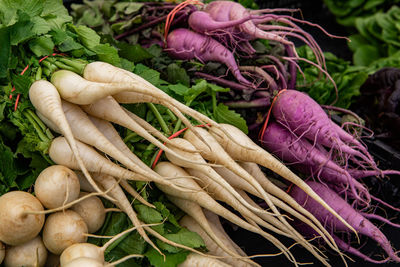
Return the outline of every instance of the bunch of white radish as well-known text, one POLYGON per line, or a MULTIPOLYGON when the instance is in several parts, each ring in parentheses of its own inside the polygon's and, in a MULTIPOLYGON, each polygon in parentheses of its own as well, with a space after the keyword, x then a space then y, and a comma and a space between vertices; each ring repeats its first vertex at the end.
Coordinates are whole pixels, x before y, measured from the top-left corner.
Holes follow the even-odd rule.
POLYGON ((80 192, 80 184, 77 175, 69 168, 59 165, 53 165, 43 170, 36 179, 34 190, 36 197, 24 191, 12 191, 0 196, 0 211, 1 215, 0 222, 0 240, 6 244, 6 248, 0 242, 0 258, 4 263, 6 267, 21 266, 44 266, 46 262, 48 251, 59 256, 65 248, 77 243, 87 242, 87 234, 95 232, 103 225, 106 211, 101 200, 97 197, 98 193, 90 193, 80 192), (46 219, 45 214, 50 214, 46 219))
MULTIPOLYGON (((154 182, 168 197, 176 205, 194 218, 211 239, 225 252, 225 256, 239 260, 245 264, 257 265, 241 252, 227 245, 210 225, 202 212, 202 208, 209 210, 243 228, 258 234, 274 244, 296 266, 297 262, 287 247, 278 240, 275 235, 289 237, 304 247, 325 265, 329 265, 324 255, 300 235, 288 222, 288 217, 294 217, 303 221, 317 231, 330 247, 339 251, 333 239, 320 223, 308 212, 301 207, 287 194, 265 177, 261 177, 257 164, 268 168, 296 185, 321 204, 352 230, 354 230, 305 183, 278 160, 255 144, 240 130, 230 125, 219 124, 202 114, 182 104, 137 75, 102 62, 93 62, 85 66, 83 77, 67 70, 56 71, 51 78, 51 82, 42 80, 33 83, 29 92, 30 99, 40 117, 49 127, 61 135, 52 141, 49 151, 50 158, 57 164, 82 172, 81 180, 87 190, 106 198, 127 215, 142 238, 161 254, 160 250, 149 237, 148 234, 168 244, 182 248, 204 256, 204 253, 167 239, 139 220, 122 188, 136 199, 149 207, 154 207, 139 195, 128 181, 154 182), (168 139, 146 122, 123 108, 120 103, 138 103, 149 102, 163 105, 171 110, 188 128, 184 138, 168 139), (134 132, 166 152, 169 162, 159 163, 154 171, 145 164, 125 145, 112 123, 117 124, 134 132), (267 203, 268 209, 264 210, 252 201, 248 194, 254 195, 267 203), (189 116, 206 126, 207 130, 194 127, 185 115, 189 116), (243 216, 238 216, 219 204, 216 200, 224 202, 243 216), (281 215, 282 210, 288 215, 281 215), (239 165, 236 161, 244 162, 239 165)), ((87 228, 97 229, 101 223, 91 223, 80 207, 85 202, 81 202, 69 211, 51 214, 47 220, 56 221, 67 214, 79 213, 87 228)), ((73 190, 76 186, 71 182, 67 192, 61 194, 57 204, 64 209, 75 203, 73 198, 79 196, 79 192, 73 190)), ((43 232, 44 243, 51 247, 50 251, 58 255, 68 246, 56 249, 46 240, 50 228, 46 223, 43 232)), ((44 206, 54 210, 54 207, 43 197, 44 206)), ((37 218, 43 226, 44 216, 40 217, 38 211, 37 218)), ((44 210, 39 207, 31 207, 30 210, 44 210)), ((3 238, 0 225, 0 240, 6 242, 3 238)), ((31 235, 36 236, 41 227, 31 235)), ((99 220, 105 216, 99 214, 99 220)))

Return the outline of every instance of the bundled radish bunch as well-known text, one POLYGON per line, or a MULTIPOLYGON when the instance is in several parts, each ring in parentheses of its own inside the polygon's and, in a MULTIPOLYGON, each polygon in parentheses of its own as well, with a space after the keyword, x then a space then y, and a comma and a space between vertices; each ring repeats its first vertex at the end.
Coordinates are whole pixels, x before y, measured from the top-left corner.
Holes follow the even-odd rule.
MULTIPOLYGON (((142 238, 161 254, 163 253, 148 234, 170 245, 185 249, 204 256, 202 252, 170 240, 142 222, 137 216, 122 188, 145 206, 151 206, 127 181, 154 182, 160 190, 164 192, 173 203, 193 217, 214 242, 231 257, 249 264, 256 265, 248 257, 226 245, 211 227, 203 212, 202 208, 209 210, 243 228, 258 234, 275 245, 290 261, 297 265, 295 257, 272 233, 290 238, 304 247, 325 265, 329 265, 324 255, 312 245, 290 225, 287 218, 281 214, 281 210, 302 221, 320 234, 327 244, 340 253, 333 239, 315 217, 301 207, 287 194, 263 176, 257 164, 270 169, 289 181, 297 185, 353 231, 352 227, 344 220, 298 177, 280 162, 250 140, 242 131, 231 125, 218 124, 204 115, 191 109, 172 98, 139 76, 103 62, 94 62, 86 65, 83 72, 83 77, 71 71, 61 70, 54 72, 50 81, 40 80, 33 83, 28 93, 38 115, 50 128, 62 135, 52 140, 49 150, 49 156, 56 163, 72 169, 82 171, 81 184, 87 184, 88 190, 107 198, 126 214, 142 238), (146 122, 123 108, 118 102, 128 103, 149 102, 161 104, 169 108, 187 125, 188 129, 183 139, 177 138, 169 140, 146 122), (167 158, 170 162, 158 162, 154 172, 128 149, 111 122, 126 127, 165 151, 167 158), (265 201, 269 205, 267 210, 260 208, 247 194, 253 195, 265 201), (206 126, 210 130, 194 127, 183 114, 187 114, 206 126), (241 214, 243 219, 219 204, 216 200, 223 201, 241 214), (112 162, 100 153, 112 157, 116 162, 112 162), (243 161, 242 167, 235 160, 243 161)), ((64 208, 69 204, 62 202, 64 208)))
MULTIPOLYGON (((362 183, 361 179, 370 176, 382 176, 390 174, 399 175, 400 171, 379 169, 373 158, 369 153, 367 149, 358 139, 347 132, 331 120, 318 103, 305 94, 294 90, 289 90, 280 92, 271 108, 272 119, 261 134, 261 141, 264 147, 311 179, 318 182, 308 182, 318 193, 322 198, 331 204, 333 208, 347 220, 360 233, 376 240, 390 257, 382 261, 376 261, 356 250, 342 240, 335 237, 340 248, 371 262, 383 262, 390 259, 400 261, 391 248, 388 239, 366 218, 372 218, 391 224, 389 221, 377 215, 366 213, 365 209, 372 207, 372 200, 390 207, 390 205, 375 197, 371 196, 367 187, 362 183), (359 224, 366 228, 357 229, 359 224), (350 204, 346 204, 345 198, 350 204)), ((320 206, 304 200, 308 198, 294 188, 291 194, 297 201, 318 218, 322 222, 326 222, 326 227, 332 234, 336 231, 344 231, 341 224, 319 210, 320 206)), ((312 235, 312 231, 306 230, 307 235, 312 235)))
MULTIPOLYGON (((59 165, 53 165, 43 170, 36 180, 35 187, 35 196, 23 191, 12 191, 0 197, 1 217, 0 222, 2 226, 0 230, 0 238, 7 246, 5 250, 2 244, 2 261, 4 257, 5 266, 45 266, 49 254, 58 256, 67 248, 75 244, 86 242, 89 234, 98 231, 104 222, 106 212, 115 210, 106 210, 101 200, 97 197, 98 193, 90 193, 80 192, 81 188, 78 176, 69 168, 59 165), (45 214, 50 214, 46 219, 45 214)), ((98 259, 103 265, 104 260, 98 259)))

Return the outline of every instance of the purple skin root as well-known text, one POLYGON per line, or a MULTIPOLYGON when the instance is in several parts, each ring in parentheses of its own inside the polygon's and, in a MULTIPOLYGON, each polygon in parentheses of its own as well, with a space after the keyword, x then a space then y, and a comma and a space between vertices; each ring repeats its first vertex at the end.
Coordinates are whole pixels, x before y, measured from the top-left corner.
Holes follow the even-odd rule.
POLYGON ((359 204, 365 204, 370 202, 370 195, 367 188, 366 188, 356 180, 345 170, 331 160, 315 146, 314 146, 304 138, 299 138, 282 126, 275 122, 271 121, 268 126, 263 136, 261 141, 264 147, 285 162, 290 164, 303 173, 315 176, 323 182, 331 183, 346 189, 349 185, 353 195, 362 203, 359 204))
POLYGON ((241 75, 239 68, 232 53, 222 45, 211 37, 196 33, 187 29, 179 28, 168 34, 167 41, 167 48, 165 49, 173 58, 185 60, 190 60, 195 58, 202 62, 213 61, 221 62, 228 66, 232 73, 239 82, 251 87, 251 83, 241 75))
MULTIPOLYGON (((336 193, 326 186, 316 182, 308 181, 307 184, 330 206, 344 219, 359 233, 372 239, 377 242, 393 261, 400 262, 400 259, 393 250, 389 241, 386 237, 380 230, 361 214, 355 210, 344 200, 336 193)), ((302 206, 316 217, 325 227, 330 233, 339 232, 344 232, 349 233, 347 227, 312 198, 309 198, 305 192, 296 186, 293 186, 289 194, 302 206)), ((333 235, 338 246, 345 251, 353 254, 367 261, 378 263, 382 263, 388 260, 378 261, 372 259, 344 242, 334 235, 333 235)), ((306 225, 298 223, 295 227, 306 236, 317 236, 317 233, 306 225)))
POLYGON ((371 155, 365 154, 366 150, 361 144, 356 146, 357 150, 346 144, 348 140, 349 136, 344 130, 334 124, 319 104, 305 93, 295 90, 286 90, 279 95, 272 109, 272 112, 276 120, 281 124, 286 126, 298 136, 303 136, 312 142, 315 142, 329 148, 335 148, 339 153, 343 153, 353 157, 355 163, 361 164, 357 158, 364 160, 367 166, 361 165, 362 168, 370 167, 377 169, 376 163, 373 160, 371 155))

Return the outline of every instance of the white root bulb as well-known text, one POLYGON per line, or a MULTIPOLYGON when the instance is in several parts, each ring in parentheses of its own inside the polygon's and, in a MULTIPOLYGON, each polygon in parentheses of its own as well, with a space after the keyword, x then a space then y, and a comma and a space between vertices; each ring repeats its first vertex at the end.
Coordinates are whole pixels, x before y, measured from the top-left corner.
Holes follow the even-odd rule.
POLYGON ((42 228, 45 220, 45 215, 41 214, 29 214, 29 212, 42 211, 45 209, 37 198, 27 192, 21 191, 12 191, 5 194, 0 197, 0 240, 9 245, 17 246, 31 240, 38 235, 42 228))
POLYGON ((6 255, 4 261, 5 267, 18 267, 22 266, 27 267, 43 267, 45 264, 47 259, 48 253, 40 236, 37 237, 23 244, 16 246, 11 246, 7 248, 6 255))
POLYGON ((63 250, 72 245, 78 243, 83 243, 87 241, 87 237, 88 229, 86 224, 80 215, 74 211, 70 210, 65 210, 67 211, 62 211, 51 214, 47 219, 45 225, 43 229, 43 241, 47 249, 54 254, 59 255, 63 252, 63 250))
POLYGON ((60 207, 64 205, 77 199, 80 191, 80 186, 78 178, 76 174, 70 169, 64 166, 60 165, 53 165, 43 170, 39 175, 35 183, 35 194, 42 204, 48 209, 52 209, 60 207))
MULTIPOLYGON (((103 226, 105 219, 106 212, 103 204, 101 200, 97 196, 93 196, 78 203, 71 207, 71 211, 72 210, 76 212, 82 217, 86 224, 88 228, 88 233, 93 233, 99 230, 103 226)), ((81 192, 79 195, 79 199, 84 196, 89 194, 85 192, 81 192)))

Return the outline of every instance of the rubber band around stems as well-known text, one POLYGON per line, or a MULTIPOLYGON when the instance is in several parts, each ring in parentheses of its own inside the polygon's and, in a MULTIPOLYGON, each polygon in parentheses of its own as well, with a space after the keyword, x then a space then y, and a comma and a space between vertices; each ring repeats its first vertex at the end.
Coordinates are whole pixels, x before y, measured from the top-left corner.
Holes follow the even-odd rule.
MULTIPOLYGON (((44 60, 50 56, 54 56, 58 55, 65 56, 65 54, 61 53, 53 53, 50 55, 48 55, 38 60, 40 61, 37 62, 41 63, 44 60)), ((18 110, 17 109, 20 97, 20 95, 18 92, 14 106, 14 111, 18 110)), ((29 69, 30 65, 28 64, 22 71, 20 74, 20 75, 24 75, 25 72, 29 69)), ((9 99, 12 99, 13 95, 11 93, 15 91, 15 87, 14 85, 9 96, 9 99)))
POLYGON ((262 128, 259 135, 259 139, 261 142, 262 137, 264 134, 268 124, 270 117, 273 105, 274 105, 279 95, 283 92, 287 90, 288 89, 281 89, 273 99, 268 111, 266 119, 262 128))
MULTIPOLYGON (((160 149, 157 154, 155 158, 153 163, 152 163, 151 167, 153 170, 155 166, 159 160, 164 150, 160 149)), ((181 134, 188 129, 187 127, 185 128, 180 130, 176 132, 167 138, 170 140, 174 138, 179 136, 181 134)), ((212 126, 209 124, 205 124, 207 125, 202 124, 204 125, 197 125, 194 127, 199 127, 212 126)))
POLYGON ((192 4, 204 5, 205 4, 197 0, 185 0, 185 1, 179 4, 175 7, 170 12, 167 16, 165 24, 164 35, 164 43, 166 47, 166 41, 169 30, 172 22, 174 18, 176 13, 184 8, 189 5, 192 4))

